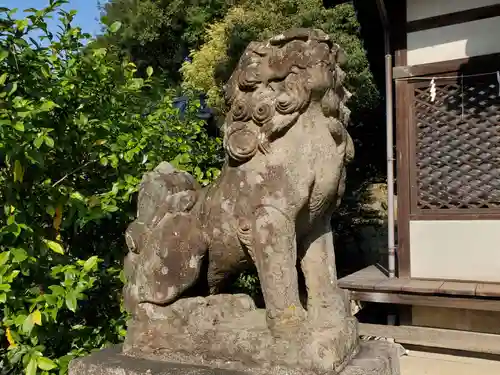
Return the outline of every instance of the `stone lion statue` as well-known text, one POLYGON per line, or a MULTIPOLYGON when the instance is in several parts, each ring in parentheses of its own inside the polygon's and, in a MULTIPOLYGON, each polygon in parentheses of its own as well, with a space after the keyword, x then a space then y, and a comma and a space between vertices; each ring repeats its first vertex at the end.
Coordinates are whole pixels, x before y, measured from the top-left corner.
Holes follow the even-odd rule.
POLYGON ((344 316, 344 302, 336 286, 336 269, 330 220, 344 193, 347 164, 354 154, 353 143, 346 129, 350 113, 345 104, 351 94, 343 87, 344 73, 339 66, 344 60, 343 51, 321 30, 295 29, 262 42, 250 43, 225 88, 226 100, 230 109, 224 122, 224 146, 226 157, 220 176, 212 185, 201 189, 192 176, 164 162, 143 178, 139 193, 137 218, 128 229, 126 235, 129 252, 125 261, 126 285, 124 289, 126 306, 134 315, 151 305, 169 305, 191 292, 202 294, 201 288, 206 286, 206 294, 222 293, 227 278, 254 264, 257 269, 265 301, 267 326, 275 335, 299 325, 306 320, 321 325, 336 316, 344 316), (303 306, 299 298, 298 267, 302 271, 307 289, 307 306, 303 306))

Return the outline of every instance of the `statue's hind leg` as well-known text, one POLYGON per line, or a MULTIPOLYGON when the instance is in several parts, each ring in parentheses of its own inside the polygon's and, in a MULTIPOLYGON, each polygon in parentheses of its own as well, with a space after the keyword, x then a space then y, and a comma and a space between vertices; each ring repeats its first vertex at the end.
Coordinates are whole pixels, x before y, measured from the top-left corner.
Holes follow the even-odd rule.
POLYGON ((297 257, 295 225, 286 215, 276 208, 269 206, 261 206, 256 211, 252 231, 249 249, 251 255, 256 265, 266 307, 268 326, 274 335, 289 334, 291 330, 299 328, 305 320, 306 313, 300 302, 296 264, 297 257))
POLYGON ((330 221, 325 219, 323 223, 316 225, 308 236, 305 242, 305 254, 301 262, 301 268, 305 278, 308 297, 308 316, 312 324, 325 325, 336 324, 335 320, 343 319, 346 315, 346 311, 345 298, 337 285, 337 280, 333 239, 330 221))

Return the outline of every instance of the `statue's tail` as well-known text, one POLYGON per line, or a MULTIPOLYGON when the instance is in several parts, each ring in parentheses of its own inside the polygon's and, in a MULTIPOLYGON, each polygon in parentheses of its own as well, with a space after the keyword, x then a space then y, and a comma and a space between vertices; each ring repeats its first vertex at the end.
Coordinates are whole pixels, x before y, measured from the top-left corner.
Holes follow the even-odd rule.
POLYGON ((186 172, 180 171, 167 162, 162 162, 152 171, 144 175, 141 182, 139 190, 137 206, 137 218, 129 227, 126 233, 127 245, 131 251, 136 252, 141 246, 143 237, 149 234, 152 229, 156 226, 165 215, 185 212, 189 212, 197 201, 200 187, 193 176, 186 172))

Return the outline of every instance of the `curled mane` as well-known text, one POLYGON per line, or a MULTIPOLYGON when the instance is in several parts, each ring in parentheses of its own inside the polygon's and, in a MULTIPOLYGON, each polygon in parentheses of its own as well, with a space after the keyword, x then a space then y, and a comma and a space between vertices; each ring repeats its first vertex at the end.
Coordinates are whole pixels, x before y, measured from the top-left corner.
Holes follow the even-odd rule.
POLYGON ((335 123, 332 133, 338 133, 342 137, 349 120, 350 111, 345 104, 351 95, 343 85, 345 74, 340 66, 345 60, 344 53, 338 45, 332 42, 328 35, 320 30, 294 29, 263 42, 253 42, 249 44, 239 62, 238 66, 225 87, 225 100, 230 109, 226 119, 224 141, 226 152, 231 160, 241 163, 250 160, 258 151, 265 153, 269 151, 269 144, 288 130, 308 107, 312 100, 319 102, 325 116, 333 118, 335 123), (311 70, 321 65, 331 71, 331 79, 314 79, 311 70))

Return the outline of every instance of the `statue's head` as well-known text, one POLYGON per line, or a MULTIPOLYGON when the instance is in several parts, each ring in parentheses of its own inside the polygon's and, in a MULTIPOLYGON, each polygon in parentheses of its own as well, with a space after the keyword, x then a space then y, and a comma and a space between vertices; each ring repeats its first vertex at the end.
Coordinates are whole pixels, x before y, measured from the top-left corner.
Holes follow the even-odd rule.
MULTIPOLYGON (((238 66, 225 87, 226 102, 230 109, 226 120, 225 147, 230 158, 240 162, 248 161, 259 150, 266 152, 265 144, 280 136, 295 123, 300 115, 311 108, 319 109, 328 121, 328 126, 333 136, 348 143, 352 142, 346 130, 350 112, 345 103, 351 95, 343 86, 345 74, 340 67, 345 59, 344 53, 338 45, 332 42, 328 35, 320 30, 312 29, 293 29, 263 42, 251 42, 240 59, 238 66), (257 126, 248 126, 248 122, 251 122, 257 126)), ((348 160, 352 152, 348 150, 346 156, 348 160)))

